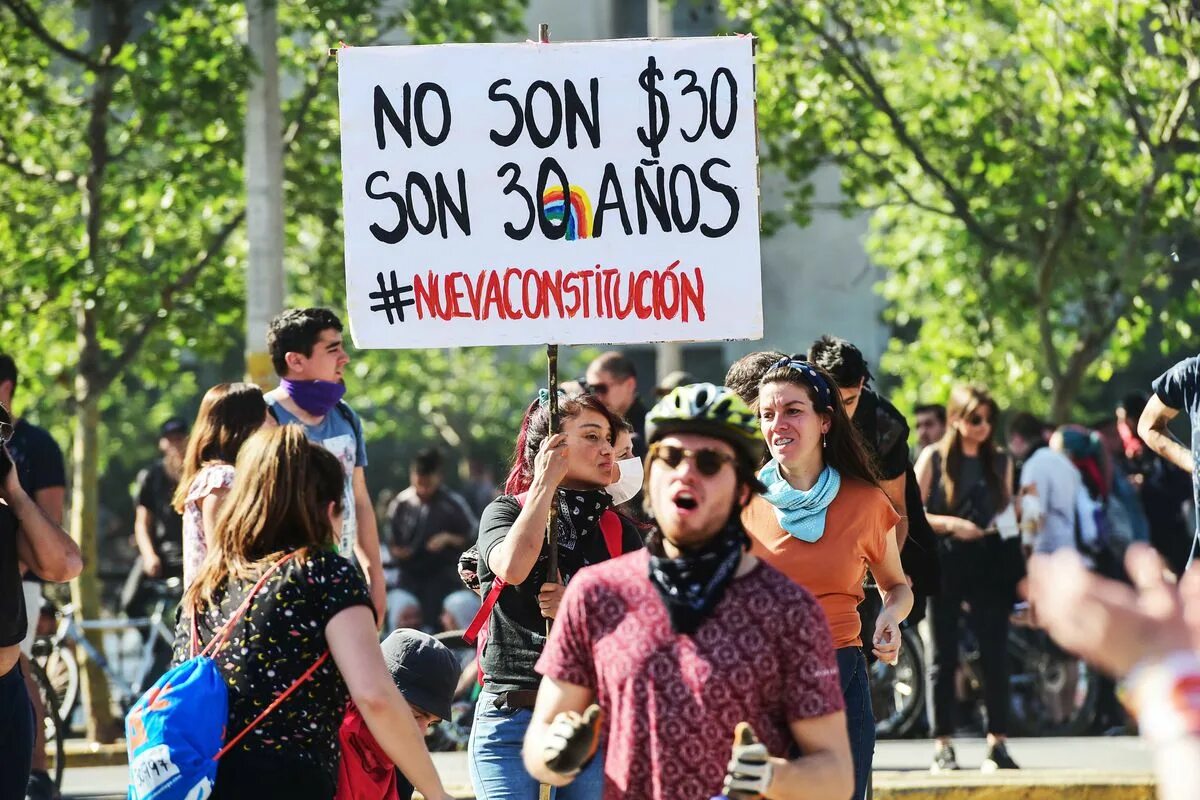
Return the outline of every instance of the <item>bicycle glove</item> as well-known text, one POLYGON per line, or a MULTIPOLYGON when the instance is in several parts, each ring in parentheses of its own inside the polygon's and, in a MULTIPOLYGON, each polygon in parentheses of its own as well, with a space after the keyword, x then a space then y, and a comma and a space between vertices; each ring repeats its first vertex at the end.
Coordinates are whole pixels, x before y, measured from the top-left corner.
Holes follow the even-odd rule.
POLYGON ((566 776, 574 776, 591 761, 597 751, 602 714, 597 704, 591 704, 582 715, 572 711, 559 713, 550 726, 543 750, 543 761, 550 770, 566 776))
POLYGON ((724 784, 724 794, 731 800, 751 800, 762 797, 771 783, 773 769, 766 746, 759 742, 748 723, 740 722, 736 728, 735 741, 724 784))

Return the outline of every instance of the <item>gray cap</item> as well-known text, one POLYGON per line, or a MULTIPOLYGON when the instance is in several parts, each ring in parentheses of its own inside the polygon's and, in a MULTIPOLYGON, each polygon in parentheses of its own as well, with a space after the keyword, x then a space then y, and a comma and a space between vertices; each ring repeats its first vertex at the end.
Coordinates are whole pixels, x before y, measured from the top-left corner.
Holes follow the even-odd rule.
POLYGON ((428 634, 412 629, 396 629, 383 641, 382 648, 385 663, 398 689, 409 703, 442 719, 450 719, 453 697, 461 671, 461 665, 452 651, 428 634))

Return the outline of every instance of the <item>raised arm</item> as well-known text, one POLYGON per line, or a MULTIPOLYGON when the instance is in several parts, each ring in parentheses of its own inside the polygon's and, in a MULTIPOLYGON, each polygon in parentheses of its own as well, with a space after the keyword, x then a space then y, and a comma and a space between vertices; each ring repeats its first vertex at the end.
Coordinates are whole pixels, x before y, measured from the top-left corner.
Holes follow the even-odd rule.
POLYGON ((10 508, 18 520, 17 552, 21 564, 42 579, 53 582, 64 582, 72 580, 82 572, 83 564, 79 548, 67 533, 45 513, 22 488, 15 468, 10 468, 0 491, 0 497, 10 508))
POLYGON ((1168 427, 1170 421, 1181 412, 1167 405, 1156 395, 1152 394, 1138 422, 1138 433, 1151 449, 1188 473, 1194 472, 1194 462, 1191 450, 1176 438, 1168 427))
POLYGON ((556 434, 544 442, 535 461, 535 472, 531 486, 521 511, 506 537, 488 553, 488 566, 494 574, 509 584, 520 584, 528 577, 542 549, 550 507, 559 484, 567 472, 568 443, 565 434, 556 434))

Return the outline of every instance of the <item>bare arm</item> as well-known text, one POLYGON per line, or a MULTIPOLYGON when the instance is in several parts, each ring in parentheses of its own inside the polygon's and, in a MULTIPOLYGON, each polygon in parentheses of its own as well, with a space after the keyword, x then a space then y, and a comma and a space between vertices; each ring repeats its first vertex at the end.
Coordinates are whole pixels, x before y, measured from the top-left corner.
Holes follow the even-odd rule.
POLYGON ((83 564, 79 548, 67 533, 47 515, 21 487, 15 469, 9 469, 0 497, 11 509, 18 520, 17 548, 18 558, 22 565, 44 580, 55 582, 64 582, 72 580, 82 572, 83 564))
MULTIPOLYGON (((984 533, 977 525, 961 518, 950 515, 932 514, 927 512, 926 517, 935 533, 939 535, 950 536, 967 541, 981 537, 984 533)), ((933 448, 927 447, 921 453, 914 468, 922 501, 927 504, 932 493, 933 485, 933 448)))
POLYGON ((894 529, 886 535, 886 546, 882 562, 868 564, 883 599, 883 608, 877 617, 872 639, 875 655, 886 663, 894 663, 898 655, 901 642, 899 625, 910 614, 914 601, 914 596, 902 569, 896 535, 894 529))
POLYGON ((488 553, 488 566, 494 574, 510 584, 520 584, 526 579, 535 564, 545 539, 546 526, 551 503, 559 484, 566 473, 568 447, 565 436, 558 434, 545 441, 535 461, 535 472, 531 487, 521 511, 506 537, 488 553))
POLYGON ((159 560, 155 549, 151 532, 154 522, 154 516, 146 506, 138 505, 135 511, 134 536, 136 545, 144 563, 159 560))
POLYGON ((793 736, 804 756, 791 761, 780 758, 770 758, 773 769, 770 783, 764 796, 770 800, 843 800, 854 793, 853 766, 846 728, 846 718, 843 711, 832 714, 788 723, 793 736))
POLYGON ((1138 433, 1151 449, 1188 473, 1194 473, 1194 463, 1191 450, 1177 439, 1168 428, 1169 421, 1180 414, 1179 410, 1169 407, 1156 395, 1152 394, 1138 422, 1138 433))
POLYGON ((327 623, 325 631, 331 654, 348 688, 351 697, 380 746, 416 788, 427 798, 448 798, 427 749, 410 707, 396 687, 384 662, 372 613, 364 606, 354 606, 338 613, 327 623))
POLYGON ((216 526, 216 521, 220 508, 228 494, 229 489, 216 489, 201 499, 200 507, 206 548, 210 550, 214 548, 214 533, 216 526))
MULTIPOLYGON (((527 731, 522 752, 526 770, 543 785, 564 786, 570 783, 573 777, 554 772, 546 766, 542 750, 546 745, 546 734, 551 724, 560 713, 582 713, 593 701, 594 693, 588 688, 547 677, 543 677, 538 693, 536 704, 527 731)), ((843 735, 845 730, 843 721, 843 735)))
POLYGON ((895 528, 897 542, 899 547, 903 548, 908 535, 908 520, 906 504, 906 495, 907 473, 905 472, 894 479, 880 481, 880 487, 887 496, 900 519, 895 528))
POLYGON ((60 486, 42 488, 34 493, 33 498, 37 504, 54 524, 62 526, 64 517, 65 487, 60 486))
POLYGON ((374 508, 370 500, 365 479, 365 470, 361 467, 355 467, 353 475, 355 517, 357 525, 357 537, 355 545, 355 554, 366 576, 377 620, 381 626, 386 619, 386 583, 383 572, 378 531, 374 508))

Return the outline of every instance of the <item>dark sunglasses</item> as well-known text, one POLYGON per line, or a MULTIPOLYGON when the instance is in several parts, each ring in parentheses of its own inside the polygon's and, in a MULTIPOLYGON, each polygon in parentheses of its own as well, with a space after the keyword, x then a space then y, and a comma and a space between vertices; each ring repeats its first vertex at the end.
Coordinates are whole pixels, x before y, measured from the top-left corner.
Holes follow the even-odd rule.
POLYGON ((14 426, 8 422, 0 422, 0 446, 10 441, 15 431, 14 426))
POLYGON ((979 426, 987 424, 990 425, 990 418, 975 414, 977 415, 971 415, 967 420, 970 425, 975 426, 979 426))
POLYGON ((604 383, 588 383, 587 387, 590 393, 597 396, 603 396, 607 394, 610 387, 604 383))
POLYGON ((710 477, 716 475, 726 463, 735 463, 736 457, 714 449, 704 448, 694 451, 679 447, 655 443, 650 447, 649 454, 651 458, 663 461, 669 468, 677 468, 685 458, 692 459, 697 469, 703 476, 710 477))

